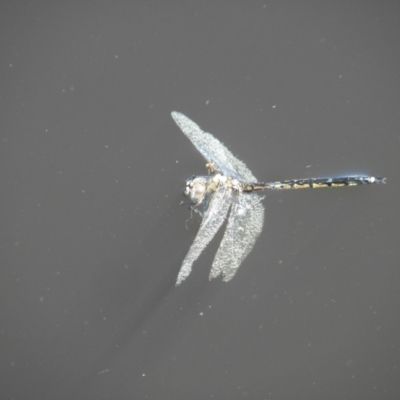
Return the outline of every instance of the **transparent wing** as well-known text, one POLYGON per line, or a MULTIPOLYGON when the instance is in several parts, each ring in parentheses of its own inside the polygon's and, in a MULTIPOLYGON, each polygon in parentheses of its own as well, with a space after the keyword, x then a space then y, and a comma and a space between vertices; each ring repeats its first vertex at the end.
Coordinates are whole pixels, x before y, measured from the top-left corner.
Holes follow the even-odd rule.
POLYGON ((226 230, 221 244, 213 262, 210 274, 210 279, 217 277, 222 273, 224 281, 228 281, 233 278, 242 262, 252 249, 262 229, 264 217, 264 208, 260 201, 263 199, 254 193, 239 196, 233 203, 226 230))
POLYGON ((191 271, 193 262, 198 258, 201 253, 215 235, 225 219, 233 199, 232 191, 221 187, 216 190, 211 197, 207 210, 204 216, 198 232, 183 262, 177 278, 176 285, 180 284, 187 278, 191 271))
POLYGON ((197 124, 184 115, 178 112, 172 112, 171 114, 173 119, 186 136, 190 139, 193 144, 205 158, 209 162, 216 168, 216 170, 228 176, 248 182, 256 182, 257 180, 252 173, 243 162, 239 160, 218 140, 211 134, 203 131, 201 129, 197 124))

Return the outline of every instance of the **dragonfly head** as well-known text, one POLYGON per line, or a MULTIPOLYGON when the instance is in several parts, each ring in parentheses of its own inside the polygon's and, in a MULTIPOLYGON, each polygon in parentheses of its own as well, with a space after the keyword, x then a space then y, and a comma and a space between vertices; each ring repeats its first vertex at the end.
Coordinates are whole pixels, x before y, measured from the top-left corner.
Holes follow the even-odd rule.
POLYGON ((205 195, 207 183, 207 179, 204 177, 197 177, 193 176, 187 180, 185 189, 183 193, 185 196, 189 196, 191 200, 192 201, 197 204, 200 204, 203 200, 205 195))

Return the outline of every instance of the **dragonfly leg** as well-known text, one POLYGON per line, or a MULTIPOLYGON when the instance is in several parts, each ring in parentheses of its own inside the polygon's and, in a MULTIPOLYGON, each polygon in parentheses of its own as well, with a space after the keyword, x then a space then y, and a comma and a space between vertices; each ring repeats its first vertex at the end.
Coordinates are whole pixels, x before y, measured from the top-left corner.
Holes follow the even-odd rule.
POLYGON ((218 172, 214 165, 211 163, 207 163, 206 166, 207 169, 209 174, 214 174, 218 172))

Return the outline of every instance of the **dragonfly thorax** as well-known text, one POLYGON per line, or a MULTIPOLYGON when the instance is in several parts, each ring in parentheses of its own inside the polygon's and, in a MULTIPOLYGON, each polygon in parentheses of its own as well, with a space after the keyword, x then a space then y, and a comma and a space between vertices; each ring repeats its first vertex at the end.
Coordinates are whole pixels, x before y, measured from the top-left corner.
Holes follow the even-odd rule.
POLYGON ((192 202, 198 204, 202 203, 205 197, 210 194, 219 188, 223 187, 228 190, 232 190, 237 192, 242 191, 242 184, 237 180, 225 175, 220 174, 216 174, 212 176, 200 176, 198 177, 194 176, 186 181, 186 186, 183 193, 185 196, 189 196, 192 202))

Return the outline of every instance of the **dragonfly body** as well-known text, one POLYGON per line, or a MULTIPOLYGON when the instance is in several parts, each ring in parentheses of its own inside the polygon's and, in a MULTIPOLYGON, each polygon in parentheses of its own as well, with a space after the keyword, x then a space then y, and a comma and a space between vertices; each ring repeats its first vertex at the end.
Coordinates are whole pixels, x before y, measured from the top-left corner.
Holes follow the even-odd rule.
POLYGON ((245 257, 250 253, 262 229, 264 217, 264 208, 261 202, 262 198, 256 194, 261 190, 272 190, 352 186, 376 183, 385 183, 385 178, 365 176, 352 176, 332 178, 309 178, 266 183, 258 182, 252 173, 243 162, 239 160, 219 141, 209 133, 202 131, 200 127, 184 115, 178 112, 172 112, 172 117, 184 133, 208 162, 207 167, 213 175, 194 177, 187 180, 184 194, 190 197, 193 207, 203 205, 203 218, 198 232, 190 249, 183 262, 177 278, 176 285, 180 284, 187 278, 191 271, 193 263, 212 239, 229 214, 226 230, 219 248, 213 262, 209 278, 214 278, 222 274, 224 282, 233 278, 245 257))

